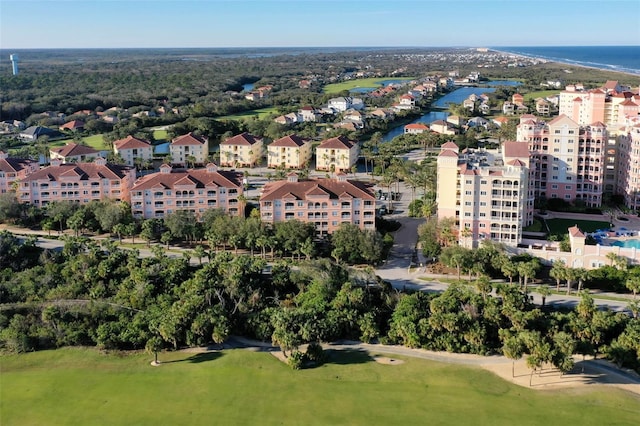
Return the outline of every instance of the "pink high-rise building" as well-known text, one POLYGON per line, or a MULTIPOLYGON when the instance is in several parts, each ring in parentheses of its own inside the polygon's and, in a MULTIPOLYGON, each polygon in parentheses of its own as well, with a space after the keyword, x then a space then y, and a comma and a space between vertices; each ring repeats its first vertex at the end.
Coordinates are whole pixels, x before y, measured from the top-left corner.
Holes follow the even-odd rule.
POLYGON ((601 121, 587 125, 581 125, 565 115, 561 115, 548 122, 541 121, 532 116, 522 116, 517 129, 517 141, 528 143, 531 154, 531 183, 535 198, 560 198, 568 202, 581 201, 588 206, 597 207, 601 205, 604 186, 605 156, 608 136, 606 127, 601 121))

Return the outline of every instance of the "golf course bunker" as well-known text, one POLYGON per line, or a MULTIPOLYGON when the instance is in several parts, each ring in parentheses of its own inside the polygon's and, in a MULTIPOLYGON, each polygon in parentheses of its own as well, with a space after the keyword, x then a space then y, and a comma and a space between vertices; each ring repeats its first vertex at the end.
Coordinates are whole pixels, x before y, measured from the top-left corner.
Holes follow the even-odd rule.
POLYGON ((399 365, 404 363, 406 361, 393 358, 391 358, 383 356, 374 356, 373 359, 378 363, 388 365, 399 365))

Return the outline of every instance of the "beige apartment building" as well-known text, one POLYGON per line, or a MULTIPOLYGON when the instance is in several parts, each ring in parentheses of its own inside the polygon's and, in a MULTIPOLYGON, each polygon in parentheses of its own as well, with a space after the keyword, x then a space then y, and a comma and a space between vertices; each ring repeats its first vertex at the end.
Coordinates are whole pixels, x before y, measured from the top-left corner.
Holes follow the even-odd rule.
POLYGON ((130 135, 127 138, 115 141, 113 144, 114 153, 122 158, 127 165, 132 166, 146 162, 151 162, 153 158, 153 148, 150 142, 142 139, 136 138, 130 135))
POLYGON ((357 162, 359 154, 359 145, 357 141, 350 141, 345 135, 324 140, 320 144, 316 149, 316 170, 327 171, 349 171, 357 162))
POLYGON ((441 147, 437 162, 437 219, 454 218, 458 229, 458 243, 466 248, 475 248, 485 239, 516 246, 522 239, 522 229, 533 221, 533 194, 529 191, 528 172, 529 155, 527 145, 519 142, 503 142, 502 152, 468 149, 461 153, 455 143, 448 142, 441 147))
POLYGON ((245 132, 227 139, 220 144, 220 165, 231 167, 253 167, 262 163, 263 149, 263 139, 257 137, 245 132))
POLYGON ((312 154, 311 141, 302 138, 296 135, 288 135, 272 142, 267 148, 267 160, 269 168, 283 167, 289 169, 301 169, 308 166, 311 160, 312 154))
POLYGON ((208 163, 209 149, 208 140, 202 136, 196 135, 191 132, 190 133, 174 138, 170 144, 169 149, 172 164, 183 166, 203 165, 208 163))

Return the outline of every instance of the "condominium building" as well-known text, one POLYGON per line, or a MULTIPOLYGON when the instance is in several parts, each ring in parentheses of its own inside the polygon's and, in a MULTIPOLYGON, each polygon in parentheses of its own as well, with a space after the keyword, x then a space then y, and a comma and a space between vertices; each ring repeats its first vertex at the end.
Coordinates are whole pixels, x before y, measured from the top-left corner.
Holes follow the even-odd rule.
POLYGON ((320 144, 316 149, 316 170, 333 171, 349 171, 352 166, 357 163, 359 152, 359 145, 357 141, 350 141, 345 135, 324 140, 320 144))
POLYGON ((437 219, 454 218, 458 228, 458 243, 467 248, 476 248, 482 240, 488 239, 514 246, 522 241, 522 228, 533 221, 533 196, 529 189, 529 152, 526 144, 515 142, 503 142, 501 155, 496 151, 475 150, 467 149, 461 153, 454 142, 446 142, 441 148, 437 161, 437 219))
POLYGON ((618 156, 617 171, 617 189, 616 193, 623 196, 626 206, 636 210, 640 209, 640 118, 628 122, 630 123, 620 131, 621 135, 616 139, 618 156))
POLYGON ((322 236, 331 234, 343 223, 355 224, 362 229, 375 230, 375 198, 369 186, 361 182, 348 180, 345 174, 339 172, 335 178, 299 180, 297 174, 291 172, 286 180, 266 183, 260 198, 260 209, 262 221, 266 223, 274 223, 289 220, 297 220, 315 224, 318 235, 322 236))
POLYGON ((244 214, 243 202, 240 197, 243 193, 242 176, 239 172, 219 171, 214 163, 210 163, 203 169, 186 170, 182 169, 174 170, 170 165, 164 164, 160 167, 160 172, 144 176, 136 181, 131 190, 131 204, 134 217, 139 218, 161 218, 178 210, 188 210, 194 213, 197 217, 209 209, 221 209, 229 214, 237 216, 244 214))
POLYGON ((132 136, 128 136, 127 138, 115 141, 113 144, 114 153, 122 158, 128 166, 133 166, 147 162, 151 162, 153 158, 153 148, 150 142, 142 139, 136 138, 132 136))
POLYGON ((0 194, 8 193, 18 188, 14 187, 14 186, 19 184, 19 182, 31 174, 39 170, 39 162, 28 159, 16 158, 12 158, 6 153, 0 150, 0 194))
POLYGON ((603 87, 586 91, 583 86, 569 85, 559 94, 559 114, 565 115, 582 125, 586 125, 596 122, 603 122, 610 131, 614 131, 629 117, 637 117, 640 112, 640 95, 637 90, 635 93, 622 87, 614 81, 608 81, 603 87))
POLYGON ((51 202, 62 201, 71 201, 84 204, 94 200, 100 200, 105 198, 117 201, 129 201, 129 191, 135 180, 135 168, 111 164, 107 164, 106 159, 97 157, 93 163, 62 163, 60 159, 52 160, 51 165, 32 173, 20 181, 18 188, 18 200, 23 203, 27 203, 39 206, 44 206, 51 202))
POLYGON ((220 165, 231 167, 253 167, 262 163, 263 147, 263 140, 246 132, 234 136, 220 143, 220 165))
POLYGON ((208 161, 209 149, 208 140, 202 136, 196 135, 191 132, 190 133, 174 138, 169 146, 170 155, 172 164, 184 166, 189 165, 193 168, 193 165, 205 165, 208 161))
POLYGON ((581 125, 565 115, 561 115, 548 122, 541 121, 530 115, 522 116, 517 129, 517 141, 528 143, 531 154, 531 183, 536 197, 549 199, 560 198, 568 202, 580 201, 591 207, 601 206, 604 186, 605 154, 608 142, 607 126, 599 122, 588 125, 581 125))
POLYGON ((311 141, 302 138, 296 135, 289 135, 276 140, 267 146, 267 160, 269 168, 281 167, 299 169, 303 168, 309 165, 312 156, 311 141))

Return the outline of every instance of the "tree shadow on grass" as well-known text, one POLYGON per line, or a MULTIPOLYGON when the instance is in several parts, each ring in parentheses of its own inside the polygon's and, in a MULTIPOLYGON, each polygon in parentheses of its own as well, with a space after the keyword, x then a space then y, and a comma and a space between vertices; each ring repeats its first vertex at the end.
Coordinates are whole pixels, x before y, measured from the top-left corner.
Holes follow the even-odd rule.
POLYGON ((363 364, 374 360, 367 351, 360 349, 342 349, 338 350, 332 349, 325 350, 326 358, 325 364, 347 365, 358 364, 363 364))
POLYGON ((196 364, 204 362, 213 361, 223 356, 223 353, 218 351, 210 351, 206 352, 196 353, 186 358, 177 360, 167 361, 161 361, 161 364, 180 363, 185 362, 192 363, 196 364))

